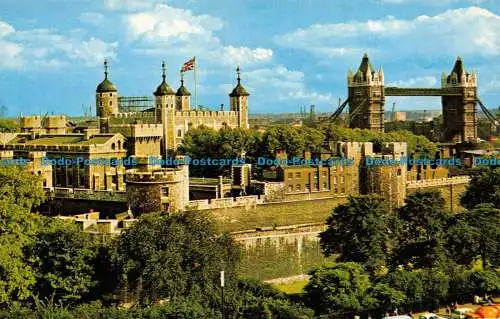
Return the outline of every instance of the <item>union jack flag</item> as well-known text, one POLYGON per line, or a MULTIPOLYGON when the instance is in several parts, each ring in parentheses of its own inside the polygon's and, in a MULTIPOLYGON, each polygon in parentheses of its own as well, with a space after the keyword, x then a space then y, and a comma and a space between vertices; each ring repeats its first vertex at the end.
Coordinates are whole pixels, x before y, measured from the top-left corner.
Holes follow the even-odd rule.
POLYGON ((181 69, 181 72, 185 72, 187 71, 194 70, 195 66, 195 58, 193 58, 184 63, 181 69))

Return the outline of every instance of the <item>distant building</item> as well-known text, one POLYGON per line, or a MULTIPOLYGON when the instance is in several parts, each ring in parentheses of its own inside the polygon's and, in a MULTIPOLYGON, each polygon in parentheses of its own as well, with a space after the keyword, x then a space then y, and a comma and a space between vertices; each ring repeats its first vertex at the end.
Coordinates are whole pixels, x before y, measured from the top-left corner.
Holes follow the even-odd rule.
POLYGON ((407 119, 407 114, 406 112, 398 111, 396 112, 394 112, 394 121, 406 121, 407 119))

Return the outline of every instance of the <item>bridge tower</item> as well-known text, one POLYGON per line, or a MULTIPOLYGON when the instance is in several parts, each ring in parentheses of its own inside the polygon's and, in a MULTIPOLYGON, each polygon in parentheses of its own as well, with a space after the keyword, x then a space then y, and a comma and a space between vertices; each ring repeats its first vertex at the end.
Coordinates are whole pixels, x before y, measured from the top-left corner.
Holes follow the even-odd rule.
POLYGON ((442 96, 443 121, 444 125, 444 140, 448 142, 458 143, 465 142, 476 142, 477 138, 477 120, 476 115, 477 93, 477 76, 475 72, 470 74, 466 72, 462 59, 458 57, 453 68, 450 75, 443 74, 441 84, 442 88, 452 88, 461 94, 457 96, 442 96))
POLYGON ((349 106, 350 128, 357 128, 368 129, 379 132, 384 132, 384 106, 385 102, 384 83, 384 75, 381 67, 377 72, 371 65, 368 55, 365 53, 356 74, 349 70, 348 75, 348 86, 349 106))

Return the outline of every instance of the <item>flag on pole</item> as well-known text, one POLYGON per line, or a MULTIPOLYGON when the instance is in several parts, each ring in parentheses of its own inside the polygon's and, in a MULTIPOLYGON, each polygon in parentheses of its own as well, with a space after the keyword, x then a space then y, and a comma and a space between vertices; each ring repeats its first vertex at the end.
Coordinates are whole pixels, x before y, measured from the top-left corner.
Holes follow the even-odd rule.
POLYGON ((187 71, 194 70, 195 66, 195 58, 193 58, 184 63, 181 69, 181 72, 185 72, 187 71))

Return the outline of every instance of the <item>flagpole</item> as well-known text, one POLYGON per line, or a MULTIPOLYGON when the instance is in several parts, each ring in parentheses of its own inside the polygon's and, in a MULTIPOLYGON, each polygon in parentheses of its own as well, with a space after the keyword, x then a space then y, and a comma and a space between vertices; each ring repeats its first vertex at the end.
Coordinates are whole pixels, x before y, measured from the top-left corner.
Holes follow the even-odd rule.
POLYGON ((197 66, 196 61, 196 57, 193 57, 194 63, 194 84, 195 92, 194 90, 195 98, 195 110, 198 106, 197 97, 197 76, 196 72, 197 66))

